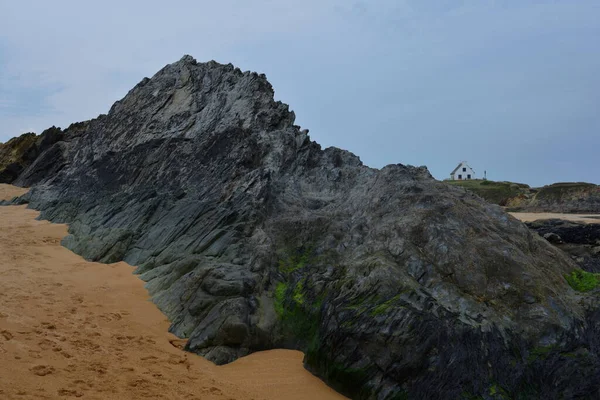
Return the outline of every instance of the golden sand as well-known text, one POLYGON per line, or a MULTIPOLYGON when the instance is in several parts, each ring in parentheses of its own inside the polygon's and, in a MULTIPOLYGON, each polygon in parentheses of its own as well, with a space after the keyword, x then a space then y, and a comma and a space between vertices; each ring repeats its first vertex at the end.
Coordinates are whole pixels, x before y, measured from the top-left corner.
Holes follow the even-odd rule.
MULTIPOLYGON (((58 399, 75 398, 105 400, 110 399, 344 399, 302 367, 302 352, 275 350, 253 354, 226 366, 218 367, 203 358, 180 350, 182 341, 167 332, 169 324, 164 315, 150 302, 142 281, 132 274, 133 267, 125 263, 103 264, 88 262, 60 245, 60 241, 67 233, 67 226, 36 220, 38 213, 23 206, 0 207, 0 399, 58 399)), ((22 194, 26 190, 0 184, 0 200, 22 194)))
POLYGON ((537 220, 554 219, 559 219, 571 221, 575 222, 590 223, 600 223, 600 215, 596 214, 574 214, 552 213, 534 213, 516 212, 512 212, 508 214, 510 214, 516 218, 524 222, 529 222, 537 220))

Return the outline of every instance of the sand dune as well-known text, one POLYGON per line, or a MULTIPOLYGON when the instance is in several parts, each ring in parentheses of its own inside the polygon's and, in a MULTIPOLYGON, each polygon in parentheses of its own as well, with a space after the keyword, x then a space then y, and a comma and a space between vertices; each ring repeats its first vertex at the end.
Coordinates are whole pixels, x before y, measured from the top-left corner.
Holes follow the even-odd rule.
POLYGON ((524 222, 529 222, 537 220, 550 219, 561 219, 575 222, 592 223, 600 223, 600 215, 596 214, 574 214, 552 213, 534 213, 516 212, 512 212, 508 213, 520 220, 524 222))
MULTIPOLYGON (((109 265, 88 262, 61 246, 60 241, 67 231, 66 226, 34 220, 38 213, 23 206, 0 207, 0 399, 61 399, 65 398, 108 399, 344 399, 302 367, 302 354, 295 351, 277 350, 254 354, 229 365, 218 367, 198 356, 184 352, 179 347, 183 342, 167 332, 169 324, 165 317, 149 300, 142 281, 132 274, 132 267, 122 262, 109 265)), ((21 194, 25 190, 0 184, 0 200, 21 194)))

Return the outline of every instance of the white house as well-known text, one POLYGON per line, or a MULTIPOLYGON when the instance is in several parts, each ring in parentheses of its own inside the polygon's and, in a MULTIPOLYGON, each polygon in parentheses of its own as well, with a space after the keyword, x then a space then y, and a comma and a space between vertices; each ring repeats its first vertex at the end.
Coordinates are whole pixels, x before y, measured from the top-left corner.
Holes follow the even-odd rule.
POLYGON ((450 174, 450 180, 466 180, 475 179, 475 171, 468 165, 466 161, 462 161, 450 174))

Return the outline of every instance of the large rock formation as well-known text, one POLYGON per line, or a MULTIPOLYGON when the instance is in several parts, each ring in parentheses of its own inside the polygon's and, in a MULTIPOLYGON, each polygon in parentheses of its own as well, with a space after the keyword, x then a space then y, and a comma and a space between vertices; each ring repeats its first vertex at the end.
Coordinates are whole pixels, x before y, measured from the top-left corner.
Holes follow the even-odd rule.
POLYGON ((518 398, 568 398, 597 395, 600 379, 600 324, 593 294, 580 295, 570 288, 563 276, 576 268, 571 260, 514 218, 470 193, 434 180, 426 169, 392 164, 380 170, 365 167, 354 154, 335 148, 321 149, 295 123, 287 105, 273 101, 273 90, 264 76, 212 62, 198 63, 188 55, 137 85, 104 116, 65 129, 64 138, 42 153, 14 182, 33 189, 18 201, 42 211, 42 218, 71 224, 64 245, 87 258, 107 263, 122 260, 137 266, 154 301, 172 322, 172 333, 189 338, 187 349, 218 363, 227 363, 250 352, 277 347, 297 348, 306 352, 306 366, 337 389, 355 398, 391 399, 518 398))

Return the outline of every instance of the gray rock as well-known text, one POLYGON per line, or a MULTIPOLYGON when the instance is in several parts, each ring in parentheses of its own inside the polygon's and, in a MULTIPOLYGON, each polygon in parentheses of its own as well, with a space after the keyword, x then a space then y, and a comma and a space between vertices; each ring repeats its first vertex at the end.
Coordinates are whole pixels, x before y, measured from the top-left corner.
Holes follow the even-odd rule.
POLYGON ((562 239, 558 234, 554 233, 547 233, 543 235, 544 239, 545 239, 551 243, 559 244, 564 242, 563 241, 562 239))
POLYGON ((272 88, 264 76, 212 62, 198 63, 188 55, 137 85, 105 115, 67 128, 62 139, 38 156, 15 182, 33 189, 20 200, 41 211, 42 218, 71 224, 64 245, 91 260, 106 262, 122 260, 136 266, 154 301, 172 322, 171 332, 189 339, 187 349, 222 364, 255 351, 284 346, 306 351, 305 366, 337 389, 355 398, 405 398, 424 399, 490 396, 492 386, 514 397, 528 392, 532 398, 585 397, 597 392, 600 379, 598 311, 592 297, 573 292, 563 277, 576 267, 571 260, 498 207, 433 179, 426 168, 392 164, 380 170, 365 167, 355 155, 337 148, 321 149, 294 121, 294 115, 284 103, 274 101, 272 88))

